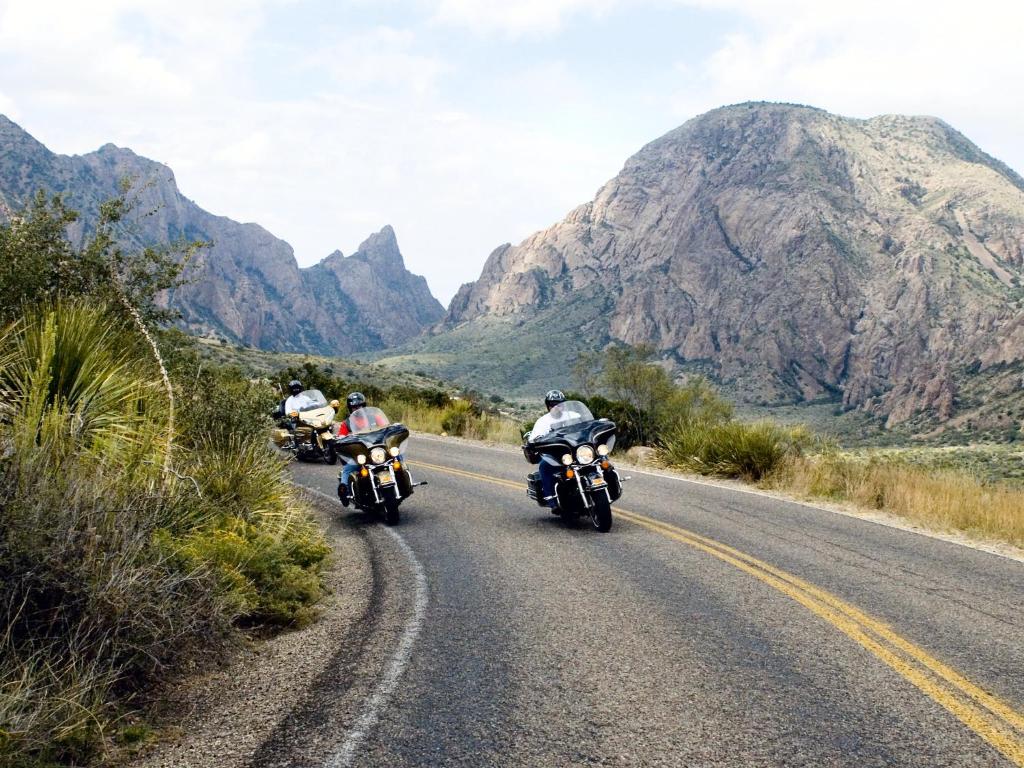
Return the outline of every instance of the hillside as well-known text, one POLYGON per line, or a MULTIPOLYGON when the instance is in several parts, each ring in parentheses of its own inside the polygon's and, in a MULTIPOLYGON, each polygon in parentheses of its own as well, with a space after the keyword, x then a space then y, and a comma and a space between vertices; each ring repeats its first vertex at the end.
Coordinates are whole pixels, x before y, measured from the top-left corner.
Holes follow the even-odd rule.
POLYGON ((208 213, 179 192, 172 170, 168 167, 109 144, 83 156, 57 156, 11 121, 0 115, 0 203, 16 212, 40 189, 65 195, 70 206, 83 214, 76 238, 95 221, 100 203, 118 194, 120 182, 127 177, 134 182, 129 198, 136 202, 136 215, 120 234, 133 245, 163 244, 181 238, 205 240, 213 245, 201 250, 187 272, 189 282, 167 298, 182 315, 181 327, 192 333, 268 349, 341 354, 377 349, 413 338, 442 318, 444 309, 431 294, 425 280, 407 271, 393 230, 389 225, 370 237, 348 258, 337 251, 312 268, 299 269, 291 246, 256 224, 245 224, 208 213))
POLYGON ((888 424, 966 418, 977 410, 991 426, 1012 428, 1024 419, 1021 379, 1024 366, 1024 180, 937 118, 888 116, 858 121, 803 106, 751 103, 713 110, 643 147, 592 201, 516 246, 502 245, 489 256, 479 279, 462 287, 432 338, 416 341, 390 360, 465 378, 480 387, 506 381, 518 391, 535 393, 566 379, 575 351, 614 342, 652 343, 677 370, 705 373, 740 400, 760 406, 824 401, 884 418, 888 424))

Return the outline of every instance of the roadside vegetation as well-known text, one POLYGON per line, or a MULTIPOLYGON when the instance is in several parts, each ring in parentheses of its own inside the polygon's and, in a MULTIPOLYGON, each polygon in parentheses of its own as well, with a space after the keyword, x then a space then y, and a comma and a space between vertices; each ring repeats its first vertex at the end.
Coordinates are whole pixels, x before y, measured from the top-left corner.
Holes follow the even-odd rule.
POLYGON ((229 650, 245 625, 296 626, 311 620, 322 591, 320 571, 329 553, 321 533, 287 484, 283 464, 264 447, 274 392, 232 370, 203 363, 186 337, 158 330, 167 315, 156 302, 157 292, 176 283, 193 243, 174 250, 127 252, 118 247, 118 225, 128 208, 122 198, 108 205, 98 228, 78 247, 65 235, 74 215, 58 200, 40 196, 28 210, 0 227, 0 523, 0 764, 21 767, 94 764, 146 736, 143 713, 156 686, 229 650))
POLYGON ((569 396, 586 401, 594 413, 610 417, 619 424, 619 446, 644 444, 656 447, 658 461, 665 466, 705 475, 738 479, 807 499, 822 499, 890 513, 930 528, 998 540, 1024 548, 1024 485, 1019 481, 1023 457, 1015 445, 936 449, 899 449, 844 451, 800 425, 784 425, 769 420, 746 422, 735 419, 731 408, 704 379, 692 378, 679 386, 659 364, 652 362, 653 349, 616 347, 581 357, 575 369, 579 385, 587 394, 569 396))

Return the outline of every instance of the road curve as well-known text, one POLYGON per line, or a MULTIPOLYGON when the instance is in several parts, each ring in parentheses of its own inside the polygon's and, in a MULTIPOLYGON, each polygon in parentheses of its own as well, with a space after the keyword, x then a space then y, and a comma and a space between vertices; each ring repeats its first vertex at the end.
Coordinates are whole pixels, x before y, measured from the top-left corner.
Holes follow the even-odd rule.
MULTIPOLYGON (((414 435, 409 456, 416 479, 430 482, 404 505, 399 534, 409 553, 380 526, 359 524, 357 534, 370 536, 390 578, 376 635, 343 650, 333 666, 373 680, 323 684, 257 754, 251 765, 454 766, 1024 766, 1024 563, 775 498, 638 473, 627 487, 612 533, 569 527, 527 499, 522 481, 529 467, 516 452, 414 435), (406 644, 404 662, 386 696, 373 699, 406 644), (376 708, 371 727, 358 731, 357 747, 347 747, 370 706, 376 708), (358 662, 369 643, 383 656, 366 667, 358 662)), ((321 465, 294 464, 293 477, 300 485, 333 496, 338 470, 321 465)), ((352 520, 362 517, 339 507, 332 536, 357 536, 352 520)))

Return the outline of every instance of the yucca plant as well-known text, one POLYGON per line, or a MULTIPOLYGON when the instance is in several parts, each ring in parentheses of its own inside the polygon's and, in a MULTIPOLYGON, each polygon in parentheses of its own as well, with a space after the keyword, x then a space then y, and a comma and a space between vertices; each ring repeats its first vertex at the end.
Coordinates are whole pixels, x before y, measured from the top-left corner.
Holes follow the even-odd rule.
POLYGON ((102 308, 78 302, 60 302, 34 311, 0 332, 0 399, 5 404, 6 438, 11 449, 23 456, 41 449, 52 458, 87 452, 102 454, 109 461, 117 457, 121 464, 139 469, 155 464, 159 469, 164 457, 165 408, 149 374, 150 365, 131 332, 102 308))

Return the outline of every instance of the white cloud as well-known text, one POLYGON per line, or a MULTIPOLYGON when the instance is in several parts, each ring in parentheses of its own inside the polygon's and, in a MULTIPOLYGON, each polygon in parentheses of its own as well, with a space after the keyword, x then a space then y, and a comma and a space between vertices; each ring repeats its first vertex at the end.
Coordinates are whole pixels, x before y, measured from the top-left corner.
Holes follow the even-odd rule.
POLYGON ((606 12, 617 4, 616 0, 490 0, 438 0, 435 16, 435 22, 469 28, 480 34, 499 32, 513 37, 528 34, 551 34, 559 30, 567 18, 576 13, 585 12, 600 14, 606 12))
POLYGON ((16 121, 20 119, 20 111, 13 99, 2 92, 0 92, 0 115, 4 115, 11 119, 16 121))
POLYGON ((867 0, 856 5, 804 0, 411 0, 388 3, 348 0, 344 25, 294 41, 294 30, 267 28, 270 13, 298 28, 335 13, 336 5, 266 0, 98 0, 94 2, 0 0, 0 60, 4 65, 0 109, 58 152, 85 152, 111 140, 172 166, 183 192, 210 211, 261 224, 293 244, 302 263, 312 263, 338 247, 350 253, 364 236, 388 223, 394 225, 408 262, 446 300, 461 282, 475 278, 488 251, 504 240, 516 241, 551 223, 587 198, 638 148, 665 127, 713 107, 747 99, 798 101, 861 117, 888 111, 934 113, 944 117, 987 150, 1024 170, 1024 110, 1018 81, 1024 65, 1015 35, 1024 25, 1021 8, 983 0, 974 1, 969 12, 945 0, 924 5, 867 0), (704 8, 736 21, 706 61, 681 57, 679 67, 649 71, 633 92, 607 86, 606 71, 646 64, 617 58, 613 29, 605 30, 606 72, 581 67, 557 35, 585 22, 599 28, 605 14, 657 5, 663 21, 672 4, 690 8, 685 23, 698 22, 704 8), (482 74, 466 70, 475 59, 458 57, 456 27, 486 38, 473 41, 488 65, 482 74))
POLYGON ((1020 77, 1024 70, 1024 48, 1019 43, 1024 24, 1024 5, 984 0, 973 2, 969 8, 946 0, 924 3, 867 0, 857 3, 826 3, 803 0, 707 0, 700 5, 732 10, 747 20, 750 32, 731 34, 697 71, 689 70, 679 79, 684 83, 674 96, 674 110, 682 119, 722 104, 755 99, 794 101, 864 118, 886 112, 933 114, 943 118, 980 143, 987 150, 1024 166, 1024 151, 1014 137, 1024 135, 1024 110, 1021 103, 1020 77))

